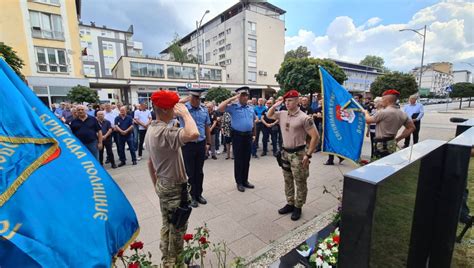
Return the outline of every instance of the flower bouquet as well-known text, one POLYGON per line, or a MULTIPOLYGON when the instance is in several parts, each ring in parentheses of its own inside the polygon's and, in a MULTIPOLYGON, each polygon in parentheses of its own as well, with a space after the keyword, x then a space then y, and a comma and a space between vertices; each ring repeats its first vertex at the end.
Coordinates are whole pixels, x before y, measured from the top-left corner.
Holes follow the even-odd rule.
POLYGON ((311 255, 309 260, 311 267, 318 268, 320 267, 325 268, 333 268, 337 266, 339 242, 339 228, 336 228, 334 232, 331 233, 328 237, 321 241, 317 244, 315 252, 311 255))

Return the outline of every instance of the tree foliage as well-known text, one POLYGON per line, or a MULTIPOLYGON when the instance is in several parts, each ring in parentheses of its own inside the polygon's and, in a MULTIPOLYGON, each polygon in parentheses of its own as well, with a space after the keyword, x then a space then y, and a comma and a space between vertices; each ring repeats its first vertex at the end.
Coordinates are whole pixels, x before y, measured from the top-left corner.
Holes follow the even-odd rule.
POLYGON ((399 72, 394 72, 392 73, 388 73, 381 76, 378 76, 375 80, 371 85, 371 90, 370 88, 371 93, 375 96, 381 96, 384 91, 388 89, 395 89, 399 91, 401 95, 400 96, 401 99, 407 98, 418 91, 418 87, 415 79, 413 75, 399 72))
POLYGON ((286 53, 285 56, 284 60, 293 59, 309 58, 312 52, 308 51, 307 47, 303 46, 300 46, 294 50, 291 50, 286 53))
POLYGON ((173 40, 172 40, 170 44, 169 51, 171 58, 171 60, 182 63, 197 63, 197 58, 192 55, 188 55, 187 51, 181 47, 180 39, 178 35, 176 33, 175 36, 173 40))
POLYGON ((98 103, 99 99, 97 91, 84 86, 78 85, 70 89, 67 97, 71 102, 84 103, 82 102, 93 103, 98 103))
POLYGON ((321 92, 321 88, 319 72, 319 66, 324 67, 334 78, 339 83, 341 84, 348 78, 341 68, 331 60, 327 59, 311 58, 294 59, 290 59, 283 62, 279 70, 279 73, 275 75, 277 82, 281 85, 280 95, 291 89, 297 89, 302 94, 311 94, 321 92))
POLYGON ((232 97, 232 93, 227 89, 219 86, 219 87, 209 89, 205 97, 206 101, 214 101, 217 103, 219 103, 231 97, 232 97))
POLYGON ((16 53, 17 52, 13 50, 13 48, 7 45, 2 42, 0 42, 0 56, 4 58, 6 62, 15 72, 20 78, 24 80, 25 78, 21 72, 22 67, 24 66, 24 62, 23 61, 16 53))
POLYGON ((373 55, 368 55, 362 60, 361 60, 359 64, 377 68, 382 70, 387 73, 388 72, 390 72, 390 70, 384 66, 384 59, 381 57, 373 55))
POLYGON ((451 86, 452 90, 451 94, 450 92, 450 97, 474 97, 474 85, 473 83, 465 82, 459 82, 461 83, 456 83, 451 86))

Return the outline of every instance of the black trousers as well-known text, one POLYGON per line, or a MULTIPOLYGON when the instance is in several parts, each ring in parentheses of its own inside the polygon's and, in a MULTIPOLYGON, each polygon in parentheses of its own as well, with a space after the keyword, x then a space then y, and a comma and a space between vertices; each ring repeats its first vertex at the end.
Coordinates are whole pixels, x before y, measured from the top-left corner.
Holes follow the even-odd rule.
POLYGON ((190 142, 186 144, 182 147, 183 158, 185 165, 186 172, 188 177, 188 181, 191 186, 190 195, 191 193, 192 198, 196 198, 202 195, 203 189, 203 180, 204 176, 203 171, 203 167, 205 159, 206 150, 206 141, 204 140, 198 143, 190 142))
POLYGON ((103 154, 105 148, 107 154, 107 158, 113 166, 114 164, 115 166, 115 161, 113 152, 112 147, 112 137, 107 138, 109 139, 103 140, 103 146, 101 150, 99 150, 99 160, 101 165, 103 165, 103 154))
POLYGON ((255 141, 253 145, 252 152, 253 155, 256 155, 256 152, 259 145, 260 133, 262 132, 263 135, 264 131, 265 125, 261 122, 258 123, 256 123, 256 134, 255 141))
POLYGON ((248 182, 248 177, 250 161, 252 148, 252 134, 246 135, 242 135, 234 133, 232 135, 232 143, 234 155, 234 174, 235 180, 237 184, 243 184, 248 182))
POLYGON ((419 137, 420 125, 421 121, 417 121, 415 122, 414 123, 415 127, 415 131, 409 136, 406 139, 405 137, 404 146, 407 147, 410 145, 410 139, 412 135, 413 137, 413 144, 414 144, 418 143, 419 139, 419 137))
POLYGON ((146 133, 147 130, 145 129, 143 130, 139 130, 139 137, 138 152, 138 156, 141 157, 142 155, 143 146, 146 133))
POLYGON ((268 142, 271 135, 272 148, 274 154, 275 153, 278 151, 278 136, 279 132, 278 128, 269 128, 265 126, 263 129, 263 136, 262 140, 263 146, 263 152, 268 152, 268 142))

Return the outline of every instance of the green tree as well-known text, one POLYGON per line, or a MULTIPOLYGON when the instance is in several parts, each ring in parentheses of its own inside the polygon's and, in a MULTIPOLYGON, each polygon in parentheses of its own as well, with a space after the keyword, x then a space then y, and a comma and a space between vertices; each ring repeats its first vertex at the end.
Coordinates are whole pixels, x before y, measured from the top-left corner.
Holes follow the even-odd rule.
POLYGON ((381 57, 373 55, 368 55, 362 60, 361 60, 359 64, 374 67, 382 70, 385 72, 390 72, 389 69, 384 66, 384 59, 381 57))
POLYGON ((285 56, 284 60, 287 60, 291 58, 294 59, 309 58, 312 52, 308 51, 307 47, 301 46, 300 45, 297 49, 288 51, 285 55, 285 56))
POLYGON ((301 59, 290 59, 283 62, 279 70, 278 74, 275 75, 277 81, 280 85, 281 89, 278 93, 280 95, 291 89, 297 89, 302 94, 311 94, 321 92, 319 69, 318 65, 323 67, 333 76, 335 80, 341 84, 348 78, 341 68, 331 60, 327 59, 311 58, 303 58, 301 59))
POLYGON ((169 45, 170 45, 169 50, 170 55, 172 60, 182 63, 197 63, 197 58, 192 55, 188 55, 187 51, 181 47, 180 39, 178 33, 177 35, 176 33, 174 38, 169 45))
POLYGON ((2 42, 0 42, 0 57, 3 57, 8 65, 10 66, 21 79, 25 80, 25 78, 21 72, 21 70, 24 65, 24 63, 22 59, 18 57, 17 52, 12 49, 13 48, 7 45, 2 42))
POLYGON ((232 95, 232 94, 228 89, 220 87, 214 88, 210 88, 205 97, 206 101, 214 101, 217 103, 219 103, 233 96, 232 95))
MULTIPOLYGON (((460 98, 460 102, 459 109, 463 108, 462 107, 462 99, 465 97, 469 97, 469 101, 471 97, 474 97, 474 85, 473 83, 465 82, 461 82, 459 83, 454 84, 450 87, 452 88, 452 92, 450 93, 450 97, 460 98)), ((470 107, 470 102, 469 105, 470 107)))
POLYGON ((381 76, 378 76, 375 80, 371 85, 370 92, 375 96, 381 96, 384 91, 388 89, 395 89, 399 91, 401 95, 400 96, 401 99, 407 98, 418 91, 418 86, 415 79, 413 75, 399 72, 395 72, 391 73, 388 73, 381 76))
POLYGON ((67 95, 67 97, 71 102, 84 103, 82 102, 93 103, 98 103, 99 99, 97 91, 84 86, 78 85, 71 89, 67 95))

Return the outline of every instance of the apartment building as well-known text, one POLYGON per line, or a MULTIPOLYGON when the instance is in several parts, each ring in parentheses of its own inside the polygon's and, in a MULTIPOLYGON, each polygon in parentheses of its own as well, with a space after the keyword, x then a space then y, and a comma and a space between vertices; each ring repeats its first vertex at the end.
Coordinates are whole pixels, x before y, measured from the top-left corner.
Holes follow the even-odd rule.
MULTIPOLYGON (((285 11, 267 2, 254 2, 240 1, 203 25, 197 30, 193 31, 180 40, 181 47, 191 55, 197 58, 200 63, 225 67, 227 75, 227 82, 231 84, 246 85, 251 88, 251 95, 256 97, 267 96, 280 89, 275 77, 284 59, 284 48, 285 26, 284 16, 285 11)), ((168 48, 160 52, 168 54, 168 48)))
POLYGON ((343 85, 349 92, 354 93, 359 93, 370 92, 370 86, 375 80, 378 76, 383 75, 383 71, 377 68, 360 64, 347 62, 339 60, 331 59, 333 61, 344 71, 348 79, 344 81, 343 85))
POLYGON ((5 30, 0 31, 0 41, 13 48, 25 64, 22 70, 29 86, 41 99, 46 105, 63 101, 71 88, 77 85, 89 86, 88 80, 84 78, 81 59, 81 51, 79 35, 78 19, 81 13, 81 0, 17 0, 15 1, 3 1, 0 10, 0 28, 5 30))
MULTIPOLYGON (((446 62, 438 62, 436 63, 432 63, 423 66, 422 70, 421 84, 420 88, 429 89, 429 92, 438 95, 443 95, 445 92, 446 87, 447 87, 453 83, 453 67, 452 63, 446 62)), ((413 69, 411 73, 413 74, 418 84, 420 80, 420 67, 418 67, 413 69)))
POLYGON ((472 72, 468 70, 456 70, 454 71, 453 72, 453 83, 465 82, 472 83, 472 72))

